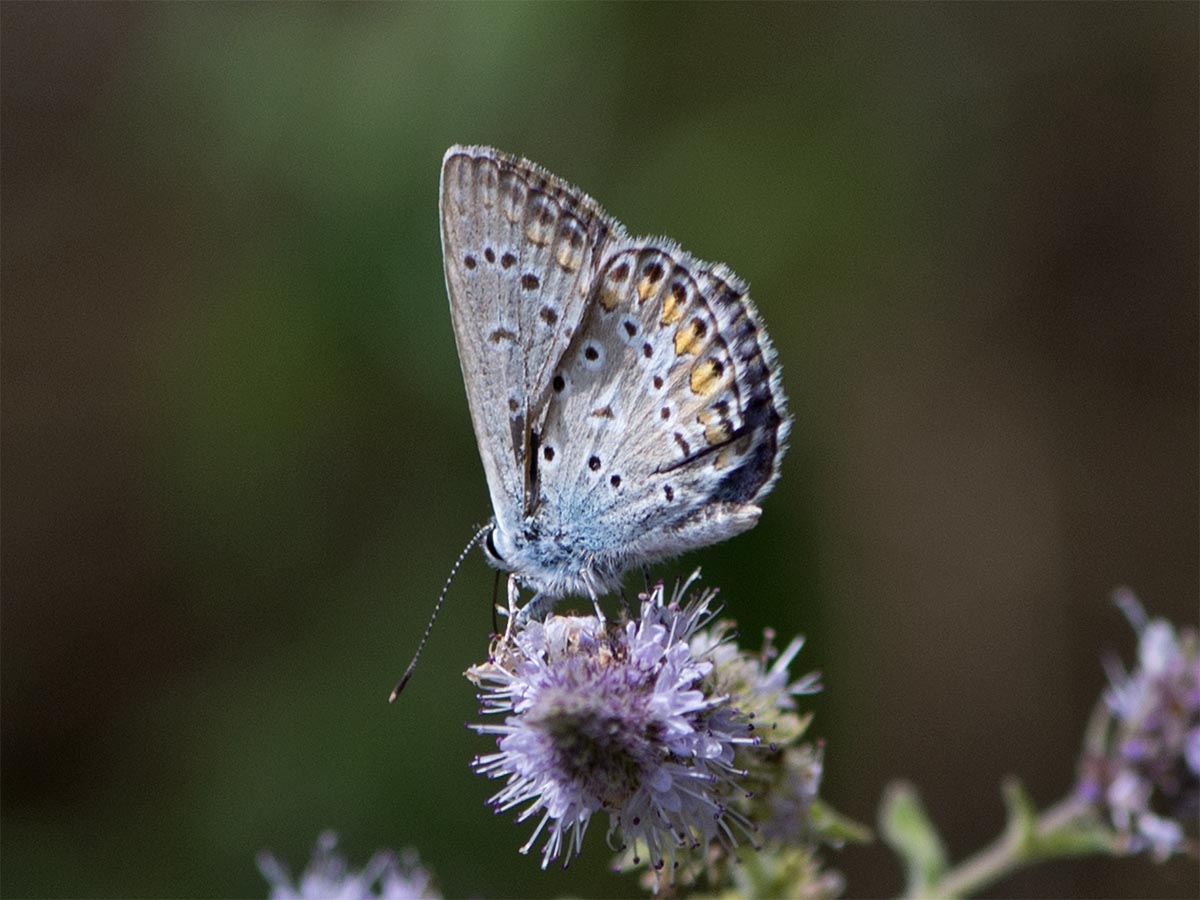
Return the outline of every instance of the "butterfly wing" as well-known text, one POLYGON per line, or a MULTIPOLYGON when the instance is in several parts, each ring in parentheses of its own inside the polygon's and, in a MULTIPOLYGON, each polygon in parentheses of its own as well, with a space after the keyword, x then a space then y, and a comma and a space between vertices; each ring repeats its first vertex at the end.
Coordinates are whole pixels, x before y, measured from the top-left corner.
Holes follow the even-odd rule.
POLYGON ((601 247, 620 229, 593 200, 534 164, 489 148, 454 146, 448 150, 443 161, 440 200, 443 255, 453 326, 473 423, 496 517, 511 530, 535 501, 529 459, 534 453, 535 425, 550 390, 552 371, 576 332, 584 312, 601 247))
POLYGON ((604 579, 625 569, 719 541, 752 527, 761 513, 757 502, 773 487, 790 423, 774 351, 748 294, 747 286, 724 265, 701 262, 668 240, 625 239, 611 244, 600 263, 582 321, 551 379, 552 388, 540 437, 539 480, 547 514, 558 519, 548 530, 571 538, 604 579))

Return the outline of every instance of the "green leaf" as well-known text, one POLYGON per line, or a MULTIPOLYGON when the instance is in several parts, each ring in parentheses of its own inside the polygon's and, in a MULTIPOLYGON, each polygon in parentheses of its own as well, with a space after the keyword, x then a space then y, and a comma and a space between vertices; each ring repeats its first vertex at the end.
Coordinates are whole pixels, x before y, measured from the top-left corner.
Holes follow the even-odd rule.
POLYGON ((1101 854, 1117 856, 1122 855, 1116 834, 1099 822, 1091 823, 1077 821, 1045 834, 1041 837, 1037 851, 1039 857, 1048 859, 1095 854, 1101 854))
POLYGON ((1035 805, 1020 781, 1015 777, 1009 777, 1002 783, 1002 792, 1007 812, 1007 830, 1009 839, 1022 855, 1027 855, 1035 849, 1038 840, 1037 829, 1037 813, 1035 805))
POLYGON ((847 843, 864 844, 874 840, 874 836, 870 828, 836 811, 824 801, 818 798, 813 801, 810 807, 810 823, 815 833, 826 843, 837 846, 847 843))
POLYGON ((928 896, 932 887, 939 882, 947 868, 947 856, 943 842, 927 815, 914 786, 906 782, 891 783, 886 790, 880 812, 879 827, 883 838, 903 860, 907 875, 907 895, 912 896, 928 896))

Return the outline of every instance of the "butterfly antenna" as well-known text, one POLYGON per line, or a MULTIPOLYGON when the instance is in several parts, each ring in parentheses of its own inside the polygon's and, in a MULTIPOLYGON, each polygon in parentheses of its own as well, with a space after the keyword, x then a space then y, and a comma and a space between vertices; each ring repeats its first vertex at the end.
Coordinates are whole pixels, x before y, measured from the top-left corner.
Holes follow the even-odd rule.
POLYGON ((432 630, 449 589, 457 573, 468 554, 490 530, 492 526, 490 522, 478 530, 463 549, 452 567, 436 602, 431 616, 416 650, 402 677, 398 680, 389 697, 389 703, 393 703, 402 691, 412 676, 420 656, 432 630))

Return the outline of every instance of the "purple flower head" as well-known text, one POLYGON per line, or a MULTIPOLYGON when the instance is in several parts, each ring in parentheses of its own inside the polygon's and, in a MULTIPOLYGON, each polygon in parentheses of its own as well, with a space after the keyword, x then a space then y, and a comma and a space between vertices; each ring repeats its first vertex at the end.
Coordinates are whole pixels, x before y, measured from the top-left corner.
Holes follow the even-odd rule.
MULTIPOLYGON (((476 731, 497 736, 497 751, 475 760, 476 771, 507 782, 490 801, 498 812, 521 807, 517 821, 537 819, 524 853, 544 834, 542 865, 578 854, 593 813, 607 814, 609 844, 627 848, 629 861, 671 871, 691 853, 716 843, 736 844, 735 829, 747 835, 753 827, 733 801, 743 797, 741 755, 759 747, 748 701, 762 702, 758 696, 733 697, 718 673, 726 659, 741 658, 728 640, 726 627, 704 630, 712 621, 713 590, 686 597, 695 575, 666 598, 662 584, 642 597, 638 618, 621 623, 605 623, 594 617, 550 616, 544 622, 530 621, 498 643, 489 662, 472 668, 467 674, 481 689, 482 713, 504 717, 502 723, 474 725, 476 731)), ((786 674, 769 677, 771 696, 789 694, 786 674)))
POLYGON ((258 856, 258 867, 271 888, 270 900, 433 900, 440 896, 432 887, 432 877, 419 864, 415 852, 407 850, 400 861, 392 853, 384 851, 375 854, 361 871, 349 871, 346 861, 336 850, 337 834, 327 830, 318 839, 311 861, 298 882, 294 882, 286 866, 266 851, 258 856))
POLYGON ((1137 599, 1128 591, 1120 591, 1115 599, 1139 634, 1138 665, 1128 673, 1115 661, 1108 665, 1110 685, 1103 696, 1103 714, 1098 720, 1099 731, 1083 760, 1079 789, 1088 800, 1107 810, 1113 825, 1125 840, 1130 853, 1148 850, 1161 859, 1189 847, 1184 824, 1195 825, 1200 798, 1200 656, 1195 629, 1178 630, 1165 620, 1148 618, 1137 599))

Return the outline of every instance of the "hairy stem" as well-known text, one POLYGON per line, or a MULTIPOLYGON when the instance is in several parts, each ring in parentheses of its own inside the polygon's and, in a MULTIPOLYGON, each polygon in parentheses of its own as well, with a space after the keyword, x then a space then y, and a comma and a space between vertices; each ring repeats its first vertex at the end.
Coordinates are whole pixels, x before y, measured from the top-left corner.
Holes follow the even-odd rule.
POLYGON ((995 842, 948 871, 933 888, 932 894, 939 897, 965 897, 978 892, 1025 865, 1054 855, 1046 846, 1048 838, 1057 832, 1091 816, 1091 807, 1075 795, 1070 795, 1038 815, 1030 831, 1011 827, 995 842))

